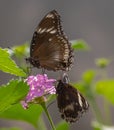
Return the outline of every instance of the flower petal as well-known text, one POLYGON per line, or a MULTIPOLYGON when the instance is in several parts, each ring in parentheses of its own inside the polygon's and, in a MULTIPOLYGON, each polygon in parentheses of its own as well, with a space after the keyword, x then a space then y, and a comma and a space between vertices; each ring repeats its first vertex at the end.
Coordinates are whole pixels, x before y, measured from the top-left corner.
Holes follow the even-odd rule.
POLYGON ((48 79, 48 78, 47 74, 42 75, 40 74, 39 74, 35 76, 29 76, 25 81, 30 87, 29 93, 27 95, 25 99, 26 100, 22 102, 23 107, 26 109, 28 108, 28 103, 30 102, 34 102, 34 101, 36 98, 44 96, 48 94, 55 94, 56 92, 56 88, 55 90, 54 82, 57 80, 53 79, 48 79))

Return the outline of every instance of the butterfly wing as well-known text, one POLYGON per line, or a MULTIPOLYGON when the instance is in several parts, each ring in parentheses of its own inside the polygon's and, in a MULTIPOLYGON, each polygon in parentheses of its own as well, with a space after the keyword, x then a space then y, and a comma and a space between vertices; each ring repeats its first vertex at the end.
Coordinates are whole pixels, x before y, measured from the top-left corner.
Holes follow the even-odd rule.
POLYGON ((60 80, 57 87, 57 101, 59 110, 61 113, 61 117, 67 121, 68 122, 73 123, 71 122, 76 122, 88 108, 89 106, 88 102, 85 99, 78 91, 69 84, 65 83, 64 83, 60 80))
POLYGON ((34 59, 38 59, 40 62, 40 66, 46 69, 51 70, 69 70, 70 65, 71 67, 72 61, 72 51, 70 49, 69 43, 68 45, 67 42, 64 38, 53 36, 53 37, 50 42, 49 40, 44 42, 46 43, 44 44, 43 44, 38 48, 35 50, 34 57, 34 59))
POLYGON ((39 68, 40 67, 50 70, 55 70, 53 71, 60 70, 69 70, 70 66, 71 67, 73 60, 73 50, 71 49, 71 45, 63 32, 60 21, 60 17, 58 13, 54 10, 53 10, 44 17, 38 26, 35 32, 34 32, 31 44, 30 51, 30 61, 32 65, 39 68))

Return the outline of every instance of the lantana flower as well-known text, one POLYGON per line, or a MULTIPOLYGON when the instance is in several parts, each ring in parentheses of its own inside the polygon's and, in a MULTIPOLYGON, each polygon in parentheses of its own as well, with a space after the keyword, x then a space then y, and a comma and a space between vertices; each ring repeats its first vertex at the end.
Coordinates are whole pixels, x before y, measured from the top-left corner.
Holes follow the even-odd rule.
POLYGON ((56 92, 56 88, 55 90, 54 82, 57 80, 53 79, 48 79, 47 74, 42 75, 40 74, 39 74, 35 76, 29 76, 25 81, 30 87, 29 91, 24 101, 21 102, 24 108, 26 109, 28 108, 28 104, 33 102, 34 103, 38 103, 38 101, 36 99, 43 97, 44 100, 45 98, 45 96, 49 94, 55 94, 56 92))

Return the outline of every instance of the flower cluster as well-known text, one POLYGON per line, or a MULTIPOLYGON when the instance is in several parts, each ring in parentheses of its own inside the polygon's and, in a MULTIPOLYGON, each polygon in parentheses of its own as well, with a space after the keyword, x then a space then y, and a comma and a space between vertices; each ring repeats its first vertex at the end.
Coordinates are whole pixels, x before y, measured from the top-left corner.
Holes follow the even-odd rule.
POLYGON ((55 94, 56 92, 55 86, 53 85, 56 80, 54 79, 48 79, 47 75, 45 74, 43 75, 39 74, 35 76, 29 76, 25 81, 30 87, 29 92, 24 101, 22 101, 22 104, 25 109, 28 108, 28 103, 33 102, 38 98, 44 96, 48 94, 55 94))

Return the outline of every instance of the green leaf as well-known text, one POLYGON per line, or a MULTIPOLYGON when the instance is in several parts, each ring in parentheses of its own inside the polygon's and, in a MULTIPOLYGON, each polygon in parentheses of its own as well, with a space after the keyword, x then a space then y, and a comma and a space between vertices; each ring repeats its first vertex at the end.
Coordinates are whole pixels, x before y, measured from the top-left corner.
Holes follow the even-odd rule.
POLYGON ((102 125, 96 121, 92 121, 92 126, 94 129, 95 130, 102 130, 102 125))
POLYGON ((72 48, 78 50, 89 50, 89 46, 87 44, 84 40, 78 39, 80 40, 71 41, 72 43, 72 48))
POLYGON ((27 109, 26 110, 22 108, 23 107, 19 104, 15 104, 17 105, 13 105, 13 107, 12 107, 3 113, 0 113, 0 118, 4 118, 9 119, 18 120, 27 122, 31 124, 35 127, 39 127, 36 125, 39 123, 37 123, 39 118, 41 114, 43 109, 42 108, 40 105, 32 105, 27 109))
POLYGON ((26 95, 28 91, 28 87, 26 83, 22 81, 14 80, 11 81, 6 85, 1 86, 0 89, 0 113, 6 110, 11 107, 11 106, 19 101, 26 95))
POLYGON ((60 123, 56 125, 56 130, 69 130, 69 124, 64 121, 61 121, 60 123))
POLYGON ((9 73, 14 75, 19 76, 25 77, 26 75, 26 73, 16 65, 16 63, 10 58, 10 54, 7 52, 9 51, 1 48, 0 49, 0 70, 2 70, 4 72, 9 73))
POLYGON ((96 89, 97 93, 101 94, 102 95, 107 99, 113 104, 114 104, 114 79, 110 80, 106 80, 98 81, 96 84, 96 89))
POLYGON ((47 130, 46 126, 42 117, 42 114, 39 118, 37 123, 38 125, 37 129, 40 130, 47 130))
POLYGON ((111 61, 109 59, 103 58, 99 58, 95 60, 96 65, 101 68, 107 67, 110 63, 111 61))
POLYGON ((21 57, 29 54, 29 43, 27 42, 23 44, 18 46, 13 46, 12 48, 14 53, 17 57, 21 57))
POLYGON ((82 83, 84 82, 80 82, 78 83, 74 83, 73 86, 85 97, 89 99, 93 99, 93 96, 90 90, 90 86, 86 84, 82 83))
POLYGON ((85 93, 85 87, 83 82, 76 82, 78 83, 73 83, 73 86, 80 91, 80 92, 85 93))
POLYGON ((114 130, 114 126, 107 126, 102 124, 95 121, 94 122, 93 120, 92 125, 94 129, 95 130, 114 130))
POLYGON ((95 76, 95 71, 93 70, 88 70, 84 72, 82 76, 82 78, 84 81, 85 82, 89 84, 92 82, 95 76))

